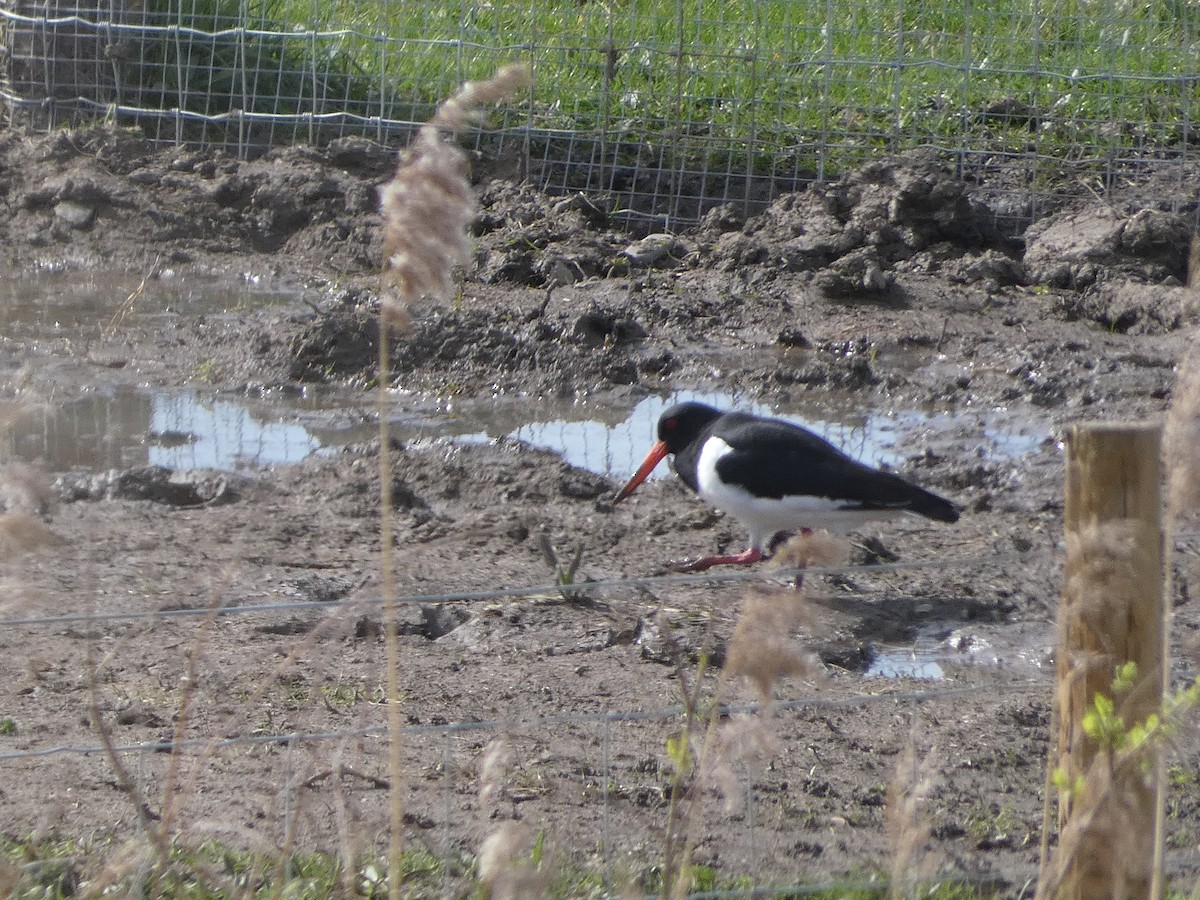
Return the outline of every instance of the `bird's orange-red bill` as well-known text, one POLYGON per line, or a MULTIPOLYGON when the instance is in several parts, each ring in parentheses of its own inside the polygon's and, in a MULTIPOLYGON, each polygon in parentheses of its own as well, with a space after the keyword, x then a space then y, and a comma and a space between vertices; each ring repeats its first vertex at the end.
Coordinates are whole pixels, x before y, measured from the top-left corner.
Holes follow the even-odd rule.
POLYGON ((669 451, 665 442, 660 440, 653 445, 640 467, 617 494, 613 502, 619 502, 629 496, 650 474, 659 463, 667 456, 669 451))

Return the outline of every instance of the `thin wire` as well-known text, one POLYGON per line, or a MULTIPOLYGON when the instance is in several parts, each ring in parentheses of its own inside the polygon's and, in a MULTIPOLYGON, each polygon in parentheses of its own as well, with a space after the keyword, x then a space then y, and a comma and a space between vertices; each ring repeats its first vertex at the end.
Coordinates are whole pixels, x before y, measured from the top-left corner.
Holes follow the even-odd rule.
MULTIPOLYGON (((563 713, 529 719, 509 718, 474 721, 458 721, 440 725, 410 725, 402 730, 403 735, 449 735, 471 731, 535 729, 565 724, 661 721, 678 717, 685 712, 682 703, 653 710, 578 712, 563 713)), ((1024 681, 1001 686, 992 685, 950 688, 937 690, 856 695, 845 699, 806 698, 774 703, 772 708, 780 710, 855 708, 881 702, 922 703, 1002 691, 1015 693, 1029 689, 1044 690, 1045 686, 1033 681, 1024 681)), ((242 736, 218 740, 195 738, 177 742, 164 741, 115 746, 113 752, 124 753, 150 751, 160 752, 202 747, 218 750, 230 747, 336 740, 350 737, 385 736, 388 728, 381 724, 354 729, 325 732, 294 732, 279 734, 242 736)), ((0 761, 20 760, 68 754, 84 756, 103 753, 104 747, 62 745, 48 748, 0 753, 0 761)), ((761 708, 759 703, 722 706, 722 715, 753 714, 761 708)))
MULTIPOLYGON (((1001 564, 1029 558, 1027 554, 1010 553, 985 556, 840 566, 810 567, 804 570, 780 568, 769 571, 678 574, 611 579, 573 584, 568 588, 573 595, 611 589, 650 588, 702 582, 716 584, 756 582, 771 579, 794 579, 802 570, 806 576, 845 574, 865 575, 898 571, 957 568, 1001 564)), ((214 614, 220 616, 265 612, 291 612, 309 609, 332 609, 383 604, 383 598, 354 598, 323 601, 317 600, 225 606, 214 611, 209 607, 162 610, 144 610, 88 614, 83 613, 0 620, 0 628, 22 626, 60 625, 84 622, 90 623, 159 618, 189 618, 214 614)), ((544 584, 482 590, 411 595, 396 598, 396 603, 427 604, 482 601, 538 595, 560 595, 565 587, 560 584, 544 584)))

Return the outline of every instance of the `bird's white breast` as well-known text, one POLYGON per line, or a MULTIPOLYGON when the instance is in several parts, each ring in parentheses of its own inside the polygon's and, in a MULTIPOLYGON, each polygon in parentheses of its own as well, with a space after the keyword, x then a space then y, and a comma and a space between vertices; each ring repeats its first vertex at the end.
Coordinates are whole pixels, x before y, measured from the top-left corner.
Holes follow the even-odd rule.
POLYGON ((764 550, 773 536, 782 531, 796 531, 802 528, 825 529, 835 532, 849 531, 867 522, 885 520, 901 514, 899 510, 868 510, 857 508, 845 501, 817 496, 795 495, 773 498, 756 497, 741 486, 725 483, 717 476, 717 461, 735 450, 719 437, 709 437, 703 446, 697 464, 697 491, 705 501, 730 515, 748 528, 751 546, 764 550))

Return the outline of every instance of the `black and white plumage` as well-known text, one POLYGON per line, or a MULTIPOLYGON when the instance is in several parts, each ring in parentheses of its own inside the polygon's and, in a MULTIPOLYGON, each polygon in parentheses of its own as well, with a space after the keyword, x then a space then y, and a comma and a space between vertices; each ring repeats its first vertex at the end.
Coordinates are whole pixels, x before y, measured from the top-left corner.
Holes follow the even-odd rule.
POLYGON ((672 406, 658 419, 657 440, 641 466, 615 497, 617 503, 629 496, 667 455, 672 456, 672 467, 682 481, 705 501, 741 522, 749 530, 749 548, 740 555, 703 557, 687 567, 699 571, 719 564, 746 564, 763 559, 775 534, 823 528, 835 532, 850 531, 864 523, 913 513, 950 524, 958 520, 959 510, 953 503, 898 476, 860 463, 817 435, 791 422, 736 412, 725 413, 704 404, 692 402, 672 406))

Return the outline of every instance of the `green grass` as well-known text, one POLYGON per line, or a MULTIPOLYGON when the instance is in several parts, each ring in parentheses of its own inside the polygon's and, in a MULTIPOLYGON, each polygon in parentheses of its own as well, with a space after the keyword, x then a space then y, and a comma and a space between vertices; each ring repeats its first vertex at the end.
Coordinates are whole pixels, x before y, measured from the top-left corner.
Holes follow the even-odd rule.
MULTIPOLYGON (((345 873, 338 857, 326 853, 294 853, 281 863, 278 858, 234 849, 213 840, 191 849, 176 846, 172 852, 172 870, 151 883, 146 868, 132 863, 133 857, 113 840, 87 845, 68 840, 23 841, 0 838, 0 859, 10 867, 6 874, 0 866, 0 881, 14 900, 61 900, 99 889, 112 896, 157 896, 167 900, 212 900, 286 897, 292 900, 317 900, 344 895, 347 888, 356 896, 386 898, 385 861, 360 861, 353 873, 345 873), (101 875, 107 862, 121 873, 101 875)), ((692 868, 688 897, 728 896, 742 890, 755 897, 857 900, 880 900, 889 896, 886 878, 870 875, 805 887, 801 877, 795 887, 780 887, 767 894, 748 877, 724 878, 705 866, 692 868)), ((444 861, 423 849, 409 849, 404 856, 404 897, 417 899, 442 897, 444 861)), ((556 865, 545 896, 575 900, 608 895, 604 880, 597 872, 556 865)), ((917 886, 907 895, 934 900, 988 900, 1006 895, 1001 889, 988 886, 934 881, 917 886)), ((639 878, 622 877, 619 882, 639 894, 659 890, 658 869, 650 869, 639 878)), ((454 881, 470 875, 470 860, 456 860, 451 874, 454 881)), ((480 886, 474 896, 484 896, 480 886)))
MULTIPOLYGON (((294 853, 283 860, 262 854, 236 850, 213 840, 194 848, 173 847, 170 872, 149 874, 153 867, 132 864, 133 857, 111 841, 89 846, 68 840, 20 841, 0 838, 0 858, 11 868, 5 874, 16 879, 0 881, 14 900, 62 900, 99 889, 109 896, 153 896, 199 900, 288 897, 292 900, 323 900, 332 896, 387 897, 383 861, 362 861, 352 873, 345 872, 338 856, 309 852, 294 853), (104 872, 105 864, 112 862, 118 873, 104 872)), ((405 897, 434 898, 442 896, 443 860, 422 849, 408 849, 403 858, 405 897)), ((467 869, 461 868, 453 874, 460 875, 467 869)))
MULTIPOLYGON (((851 164, 875 152, 928 144, 1004 153, 1040 152, 1066 158, 1176 145, 1194 93, 1181 76, 1193 71, 1200 35, 1200 3, 1187 0, 1119 4, 1106 0, 1007 0, 983 5, 954 0, 933 4, 899 0, 732 0, 720 4, 683 0, 678 7, 647 0, 619 2, 423 2, 379 4, 356 0, 259 0, 248 7, 250 28, 293 33, 280 36, 241 34, 212 41, 164 39, 154 52, 153 79, 167 108, 182 89, 186 103, 206 114, 242 107, 273 113, 349 111, 423 122, 436 102, 464 80, 489 76, 500 63, 523 58, 533 64, 536 83, 528 103, 515 104, 509 122, 553 130, 597 132, 628 141, 630 159, 637 152, 695 165, 725 166, 735 159, 762 173, 782 167, 851 164), (1008 117, 996 104, 1016 100, 1029 110, 1008 117)), ((236 0, 158 0, 157 12, 206 30, 231 27, 239 10, 236 0)))

